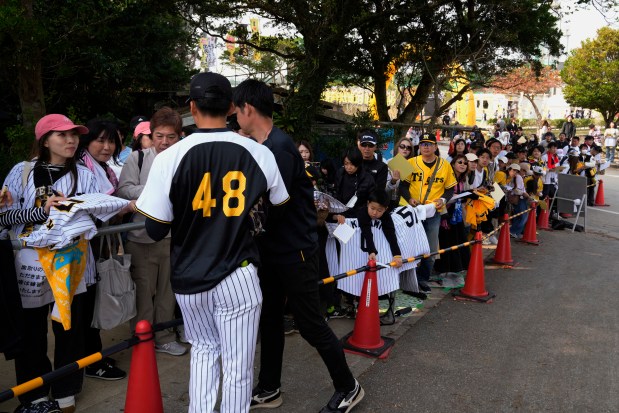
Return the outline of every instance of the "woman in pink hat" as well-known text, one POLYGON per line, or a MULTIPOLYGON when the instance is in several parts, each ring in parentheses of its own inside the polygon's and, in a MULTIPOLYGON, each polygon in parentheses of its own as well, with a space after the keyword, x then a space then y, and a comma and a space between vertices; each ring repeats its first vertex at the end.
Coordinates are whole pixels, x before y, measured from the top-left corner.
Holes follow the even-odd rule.
MULTIPOLYGON (((77 164, 74 156, 78 147, 80 135, 89 132, 85 126, 75 124, 64 115, 52 114, 40 119, 35 127, 36 157, 31 161, 22 162, 14 166, 4 182, 12 202, 0 203, 0 225, 10 227, 18 237, 27 235, 46 222, 51 208, 75 194, 98 193, 95 177, 87 168, 77 164)), ((32 249, 21 249, 15 257, 15 265, 23 310, 24 326, 21 344, 21 353, 14 359, 17 383, 22 383, 52 371, 52 365, 47 355, 47 341, 48 319, 54 300, 53 295, 36 251, 32 249)), ((22 405, 15 411, 20 413, 35 412, 47 413, 52 412, 70 413, 75 411, 75 395, 82 390, 83 372, 77 371, 50 384, 46 384, 18 397, 22 405), (49 399, 50 386, 53 400, 49 399)), ((70 363, 84 354, 84 335, 82 314, 84 290, 78 287, 71 304, 71 329, 65 330, 60 322, 51 321, 55 339, 54 364, 56 368, 70 363)), ((85 284, 94 282, 95 266, 91 251, 88 246, 87 261, 82 280, 85 284)))

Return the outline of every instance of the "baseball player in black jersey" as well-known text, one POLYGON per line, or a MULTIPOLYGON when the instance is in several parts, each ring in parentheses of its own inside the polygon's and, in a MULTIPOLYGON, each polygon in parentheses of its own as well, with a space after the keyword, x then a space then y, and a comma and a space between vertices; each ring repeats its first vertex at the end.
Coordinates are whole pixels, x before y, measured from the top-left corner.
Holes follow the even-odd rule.
POLYGON ((334 395, 320 413, 348 413, 364 396, 363 390, 350 371, 340 342, 327 324, 319 310, 317 217, 314 203, 312 183, 305 172, 304 162, 291 138, 279 129, 273 126, 272 115, 274 103, 271 89, 264 83, 254 80, 246 80, 237 86, 234 93, 234 100, 238 122, 242 129, 273 152, 291 199, 284 207, 269 210, 265 231, 259 241, 261 261, 260 282, 264 298, 261 320, 261 367, 258 384, 252 393, 252 408, 273 408, 282 404, 280 386, 284 340, 283 316, 286 296, 302 337, 318 351, 330 373, 335 389, 334 395))
POLYGON ((268 149, 227 129, 226 116, 233 112, 231 86, 226 77, 213 73, 200 73, 192 79, 190 89, 190 109, 198 128, 196 132, 156 157, 151 169, 147 183, 136 205, 138 211, 146 216, 146 229, 150 237, 156 240, 162 239, 171 228, 171 285, 183 314, 186 336, 192 346, 189 391, 190 400, 189 413, 213 412, 217 398, 220 374, 219 361, 220 356, 223 373, 221 413, 249 411, 252 388, 253 365, 262 298, 256 269, 259 259, 258 249, 250 234, 249 213, 252 206, 267 192, 272 205, 284 204, 289 198, 273 155, 268 149))

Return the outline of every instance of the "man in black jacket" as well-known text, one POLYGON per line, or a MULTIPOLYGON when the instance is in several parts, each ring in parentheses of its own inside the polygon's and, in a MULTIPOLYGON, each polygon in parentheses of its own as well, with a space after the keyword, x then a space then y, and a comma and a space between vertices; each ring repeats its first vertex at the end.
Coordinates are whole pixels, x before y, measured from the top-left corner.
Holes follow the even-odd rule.
POLYGON ((311 345, 316 348, 330 373, 335 389, 334 395, 320 413, 342 413, 350 411, 364 396, 363 390, 350 371, 341 344, 324 319, 319 309, 319 295, 318 284, 319 262, 316 209, 314 203, 312 183, 305 172, 304 162, 290 137, 273 125, 272 116, 274 104, 272 90, 265 83, 249 79, 236 86, 234 100, 238 122, 243 131, 271 150, 275 157, 290 198, 287 204, 268 215, 264 234, 258 241, 262 266, 259 273, 263 299, 263 305, 260 323, 261 335, 261 367, 258 383, 252 394, 251 409, 279 407, 283 402, 280 390, 284 340, 284 306, 287 299, 302 337, 311 345))
POLYGON ((570 140, 575 136, 576 132, 576 127, 573 122, 573 118, 572 115, 568 115, 565 123, 563 123, 560 133, 564 133, 566 136, 567 140, 570 140))
POLYGON ((375 156, 376 148, 377 150, 378 135, 373 131, 367 129, 365 130, 361 130, 357 135, 357 141, 358 147, 363 156, 363 161, 362 166, 363 170, 369 173, 374 179, 377 188, 385 189, 388 176, 388 169, 387 165, 375 156))

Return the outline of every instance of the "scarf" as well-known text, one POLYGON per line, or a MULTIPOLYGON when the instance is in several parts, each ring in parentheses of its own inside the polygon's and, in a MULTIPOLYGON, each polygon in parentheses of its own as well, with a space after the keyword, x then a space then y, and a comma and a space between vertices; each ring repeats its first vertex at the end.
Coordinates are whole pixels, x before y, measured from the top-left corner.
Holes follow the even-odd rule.
POLYGON ((104 166, 92 157, 89 152, 85 151, 82 159, 84 164, 95 176, 99 192, 109 195, 113 194, 118 186, 118 180, 113 170, 106 165, 104 166))
POLYGON ((558 166, 559 160, 558 155, 554 154, 548 154, 547 159, 547 168, 551 170, 558 166))

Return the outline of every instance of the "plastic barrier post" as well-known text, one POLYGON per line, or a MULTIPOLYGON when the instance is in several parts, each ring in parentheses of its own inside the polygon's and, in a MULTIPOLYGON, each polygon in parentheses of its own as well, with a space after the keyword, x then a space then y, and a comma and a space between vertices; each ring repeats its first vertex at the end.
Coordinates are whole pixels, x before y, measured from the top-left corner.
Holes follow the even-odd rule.
POLYGON ((537 239, 536 226, 536 213, 537 203, 533 202, 531 205, 531 210, 529 213, 523 236, 519 241, 522 242, 527 243, 531 245, 539 245, 539 240, 537 239))
POLYGON ((452 294, 456 299, 461 300, 473 301, 485 303, 491 303, 493 299, 496 295, 487 291, 485 287, 484 265, 483 258, 482 246, 481 242, 482 238, 482 234, 479 230, 475 236, 475 241, 477 241, 473 246, 469 265, 465 281, 465 286, 461 289, 454 291, 452 294))
POLYGON ((370 268, 365 274, 364 283, 359 301, 357 314, 353 331, 342 338, 343 346, 346 352, 383 359, 388 356, 396 340, 386 337, 380 337, 380 327, 378 297, 378 287, 376 271, 376 263, 373 259, 367 263, 370 268))
POLYGON ((507 214, 504 214, 503 220, 504 224, 501 230, 498 243, 493 260, 493 262, 498 264, 505 265, 513 265, 514 262, 512 258, 511 249, 511 244, 509 228, 509 218, 507 214))
POLYGON ((154 346, 154 335, 151 324, 147 320, 142 320, 137 323, 135 335, 140 339, 140 343, 133 347, 130 371, 125 406, 125 413, 140 413, 144 412, 155 413, 163 413, 163 406, 159 379, 154 346))
POLYGON ((598 188, 595 199, 594 206, 609 206, 611 205, 605 203, 604 190, 603 180, 599 180, 598 188))
POLYGON ((546 202, 547 208, 545 209, 541 209, 540 215, 539 216, 537 220, 537 228, 541 230, 544 230, 551 231, 552 229, 549 225, 550 206, 548 197, 546 198, 546 202))

